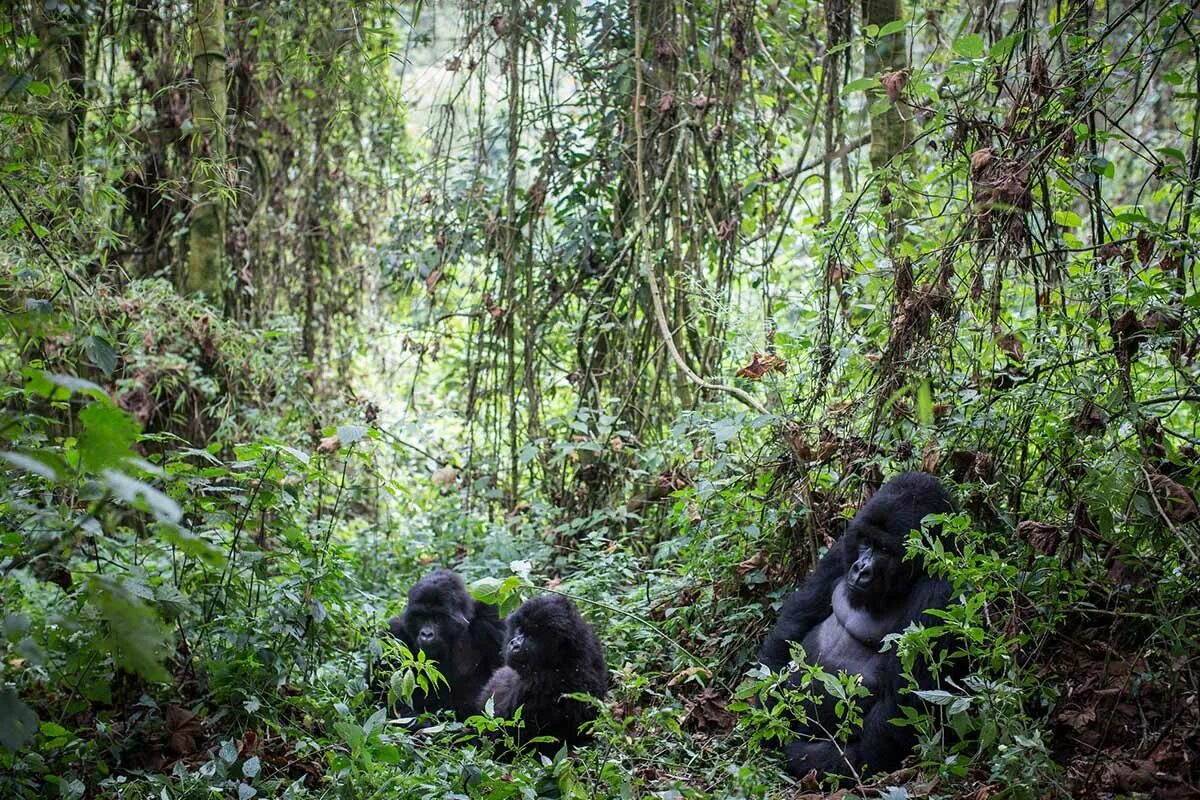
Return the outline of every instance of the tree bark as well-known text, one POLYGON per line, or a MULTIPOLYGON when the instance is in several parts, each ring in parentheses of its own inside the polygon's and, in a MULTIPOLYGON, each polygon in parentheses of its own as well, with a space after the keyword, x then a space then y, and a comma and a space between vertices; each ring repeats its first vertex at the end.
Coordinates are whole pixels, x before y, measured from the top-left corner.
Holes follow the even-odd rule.
MULTIPOLYGON (((873 168, 879 170, 912 142, 911 123, 900 113, 898 101, 892 103, 886 112, 871 117, 871 139, 869 157, 873 168)), ((866 45, 864 55, 864 75, 871 77, 880 77, 908 69, 906 33, 903 29, 888 36, 877 39, 874 45, 866 45)), ((903 8, 901 0, 862 0, 863 26, 875 25, 881 28, 888 23, 903 18, 903 8)), ((883 89, 877 89, 872 94, 872 100, 886 96, 883 89)))
POLYGON ((225 63, 224 0, 197 0, 193 37, 193 73, 194 81, 191 106, 194 131, 193 148, 196 155, 192 188, 194 205, 192 211, 189 232, 187 269, 182 288, 188 294, 202 293, 218 302, 226 284, 225 231, 225 203, 221 194, 224 178, 226 154, 224 120, 227 105, 225 63))

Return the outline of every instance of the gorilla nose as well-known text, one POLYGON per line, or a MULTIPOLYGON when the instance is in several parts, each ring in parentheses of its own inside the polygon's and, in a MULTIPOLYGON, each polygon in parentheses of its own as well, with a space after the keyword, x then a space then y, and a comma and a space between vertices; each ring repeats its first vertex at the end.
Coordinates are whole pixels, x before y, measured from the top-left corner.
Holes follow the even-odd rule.
POLYGON ((435 630, 431 627, 424 627, 419 631, 418 638, 422 644, 428 643, 433 641, 435 637, 435 630))

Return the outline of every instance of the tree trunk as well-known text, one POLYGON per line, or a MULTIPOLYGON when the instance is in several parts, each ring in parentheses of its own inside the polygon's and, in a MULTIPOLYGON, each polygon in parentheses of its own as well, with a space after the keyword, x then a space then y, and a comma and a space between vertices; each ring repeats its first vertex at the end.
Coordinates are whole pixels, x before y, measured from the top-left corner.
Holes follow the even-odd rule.
MULTIPOLYGON (((885 112, 871 117, 871 138, 869 156, 873 168, 878 170, 909 145, 912 139, 910 122, 900 114, 899 101, 895 101, 885 112)), ((869 77, 882 77, 907 69, 907 33, 903 30, 878 39, 874 46, 866 45, 864 55, 864 74, 869 77)), ((903 18, 902 0, 863 0, 862 6, 864 27, 874 25, 881 28, 888 23, 903 18)), ((872 100, 886 96, 884 90, 878 88, 872 95, 872 100)))
POLYGON ((224 0, 197 0, 193 39, 193 92, 191 100, 194 133, 193 148, 196 155, 192 188, 194 204, 190 221, 187 270, 182 287, 187 294, 202 293, 218 302, 226 283, 225 252, 225 204, 221 194, 224 178, 226 152, 224 122, 227 101, 225 69, 224 0))

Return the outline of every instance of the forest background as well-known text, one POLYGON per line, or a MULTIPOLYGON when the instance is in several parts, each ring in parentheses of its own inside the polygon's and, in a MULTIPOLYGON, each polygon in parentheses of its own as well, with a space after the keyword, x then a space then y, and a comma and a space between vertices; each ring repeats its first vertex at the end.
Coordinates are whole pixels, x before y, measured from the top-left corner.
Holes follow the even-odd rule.
POLYGON ((1200 789, 1200 584, 1197 231, 1200 148, 1200 16, 1191 2, 775 0, 418 3, 332 0, 15 0, 0 16, 0 603, 0 797, 777 797, 819 792, 785 777, 772 753, 771 724, 739 691, 779 602, 882 480, 914 467, 943 476, 961 501, 953 553, 912 542, 958 590, 945 626, 960 635, 968 676, 931 694, 915 764, 881 782, 887 797, 1193 797, 1200 789), (569 757, 496 764, 489 748, 390 727, 363 680, 385 618, 402 607, 404 587, 436 565, 456 567, 480 596, 510 604, 547 588, 571 595, 600 632, 615 679, 592 745, 569 757), (939 716, 963 738, 938 735, 939 716))

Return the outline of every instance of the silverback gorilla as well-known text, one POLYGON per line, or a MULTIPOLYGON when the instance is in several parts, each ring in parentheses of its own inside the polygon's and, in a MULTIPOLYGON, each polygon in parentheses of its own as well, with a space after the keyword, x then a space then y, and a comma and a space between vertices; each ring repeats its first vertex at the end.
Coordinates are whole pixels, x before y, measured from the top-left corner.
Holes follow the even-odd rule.
MULTIPOLYGON (((790 643, 801 643, 809 662, 830 673, 860 674, 871 695, 862 700, 863 727, 841 750, 820 729, 833 730, 837 724, 830 702, 808 711, 810 724, 797 731, 798 738, 784 747, 788 771, 799 777, 815 769, 818 775, 848 776, 895 770, 916 742, 911 729, 894 726, 888 721, 902 716, 897 706, 903 682, 895 649, 879 653, 883 636, 903 630, 930 609, 945 608, 949 601, 950 584, 929 577, 919 560, 904 561, 906 535, 920 527, 924 515, 953 512, 953 502, 939 480, 923 472, 907 472, 889 481, 859 510, 846 531, 797 590, 784 602, 778 623, 760 650, 759 661, 777 672, 789 663, 790 643)), ((919 685, 929 678, 918 670, 919 685)))
MULTIPOLYGON (((508 619, 508 639, 504 649, 504 666, 497 670, 484 688, 479 703, 482 707, 492 697, 496 716, 511 719, 517 708, 524 707, 521 716, 525 726, 514 737, 519 745, 544 735, 571 745, 586 740, 588 735, 580 731, 580 726, 596 718, 596 710, 592 705, 565 697, 564 694, 583 693, 601 699, 608 691, 608 675, 602 647, 594 631, 568 599, 559 595, 543 595, 525 602, 508 619)), ((557 742, 537 745, 541 751, 551 754, 562 745, 557 742)))
POLYGON ((467 591, 461 578, 451 570, 438 570, 424 577, 409 589, 408 604, 403 613, 391 619, 389 625, 390 634, 404 643, 415 654, 422 650, 427 658, 437 662, 437 667, 449 685, 439 685, 427 695, 418 688, 412 697, 412 707, 398 707, 395 712, 401 716, 452 709, 460 720, 479 712, 478 700, 481 688, 502 660, 501 651, 504 639, 504 627, 494 606, 475 601, 467 591))

